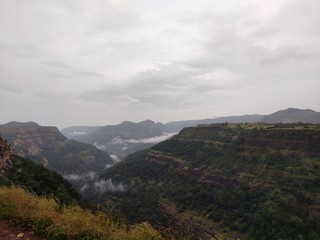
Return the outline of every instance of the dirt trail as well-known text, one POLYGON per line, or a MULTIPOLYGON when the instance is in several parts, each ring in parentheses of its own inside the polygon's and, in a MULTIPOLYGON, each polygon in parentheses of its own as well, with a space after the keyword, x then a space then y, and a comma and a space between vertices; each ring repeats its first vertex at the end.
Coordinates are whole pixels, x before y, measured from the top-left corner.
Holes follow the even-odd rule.
POLYGON ((18 228, 10 225, 2 221, 0 221, 0 239, 3 240, 41 240, 43 239, 39 237, 34 235, 32 231, 25 231, 21 230, 18 228))

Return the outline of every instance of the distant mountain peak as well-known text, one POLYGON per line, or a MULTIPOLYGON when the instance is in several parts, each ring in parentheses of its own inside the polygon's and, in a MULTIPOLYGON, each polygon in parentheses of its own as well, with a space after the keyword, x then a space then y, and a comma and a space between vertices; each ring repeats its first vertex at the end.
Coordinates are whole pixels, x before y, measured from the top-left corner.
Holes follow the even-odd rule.
POLYGON ((155 122, 149 119, 142 121, 137 124, 150 124, 154 125, 155 123, 155 122))
POLYGON ((129 121, 124 121, 118 125, 128 125, 135 124, 133 122, 129 121))
POLYGON ((283 109, 285 110, 280 110, 272 114, 281 113, 286 113, 284 112, 290 113, 305 112, 310 112, 315 113, 317 112, 311 109, 302 109, 296 108, 290 107, 292 108, 283 109))
POLYGON ((149 124, 155 124, 155 122, 149 119, 146 120, 135 123, 135 122, 128 121, 124 121, 118 125, 124 126, 125 125, 133 125, 140 124, 138 125, 149 124))
POLYGON ((263 122, 270 123, 295 123, 299 122, 308 123, 312 123, 317 124, 315 123, 320 123, 320 113, 310 109, 309 109, 288 108, 288 109, 281 110, 265 116, 262 120, 263 122))
POLYGON ((7 123, 1 126, 8 127, 15 127, 13 128, 22 127, 41 127, 38 123, 34 122, 21 122, 14 121, 7 123))

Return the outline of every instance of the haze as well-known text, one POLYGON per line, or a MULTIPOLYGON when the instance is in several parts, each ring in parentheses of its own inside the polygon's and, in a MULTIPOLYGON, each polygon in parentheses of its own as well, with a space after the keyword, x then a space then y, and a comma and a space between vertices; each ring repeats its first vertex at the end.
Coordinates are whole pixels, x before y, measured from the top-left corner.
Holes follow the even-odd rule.
POLYGON ((44 1, 40 0, 0 0, 0 123, 12 121, 35 121, 42 125, 55 125, 61 128, 72 125, 102 125, 119 123, 125 120, 138 121, 149 119, 164 122, 176 120, 208 118, 215 116, 237 115, 250 113, 267 114, 289 107, 320 109, 320 0, 271 0, 267 1, 249 0, 161 0, 89 0, 44 1))

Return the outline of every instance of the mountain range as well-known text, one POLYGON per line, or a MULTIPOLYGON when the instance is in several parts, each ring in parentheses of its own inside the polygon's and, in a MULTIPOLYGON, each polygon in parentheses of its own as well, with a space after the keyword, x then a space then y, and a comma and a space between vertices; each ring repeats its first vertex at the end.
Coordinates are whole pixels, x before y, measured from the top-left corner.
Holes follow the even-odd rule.
POLYGON ((221 123, 225 122, 236 123, 252 123, 256 122, 277 123, 293 123, 297 122, 310 123, 320 123, 320 113, 309 109, 305 110, 293 108, 288 108, 288 109, 275 112, 269 115, 261 115, 255 114, 251 115, 233 116, 222 117, 210 119, 195 120, 177 121, 168 122, 167 124, 158 123, 148 120, 137 123, 126 121, 118 125, 109 125, 101 127, 97 126, 93 127, 79 126, 68 127, 61 130, 62 133, 68 138, 82 142, 95 145, 98 148, 111 154, 115 161, 119 161, 131 153, 140 150, 148 148, 179 132, 186 127, 195 126, 203 124, 221 123))
POLYGON ((156 143, 161 141, 174 134, 168 134, 164 132, 161 124, 157 124, 151 120, 148 120, 137 123, 126 121, 118 125, 109 125, 102 127, 94 127, 88 128, 94 131, 86 132, 87 127, 72 127, 66 128, 61 131, 64 135, 75 140, 86 143, 91 144, 104 151, 110 153, 111 157, 113 157, 116 162, 133 152, 150 147, 156 143), (81 134, 74 134, 76 133, 83 133, 81 134))
MULTIPOLYGON (((127 234, 130 227, 122 225, 124 221, 119 211, 124 214, 129 224, 133 224, 148 221, 158 228, 165 239, 228 239, 232 240, 305 239, 320 239, 320 113, 310 110, 303 110, 290 108, 268 115, 251 115, 235 116, 212 119, 171 122, 164 124, 147 120, 139 123, 125 122, 118 125, 99 127, 73 127, 62 130, 65 135, 88 143, 82 143, 62 135, 56 127, 44 127, 32 122, 25 123, 11 122, 0 126, 0 186, 19 185, 36 194, 54 197, 59 203, 73 204, 79 200, 79 196, 65 180, 69 180, 91 203, 96 203, 112 216, 111 226, 120 221, 119 229, 127 234), (64 179, 56 173, 49 170, 54 170, 64 175, 64 179), (120 163, 119 158, 124 158, 120 163)), ((148 231, 152 230, 152 234, 160 235, 148 226, 148 231)), ((12 191, 6 188, 0 188, 3 191, 12 191)), ((8 203, 2 201, 3 207, 8 203)), ((143 227, 139 233, 144 234, 143 227)))

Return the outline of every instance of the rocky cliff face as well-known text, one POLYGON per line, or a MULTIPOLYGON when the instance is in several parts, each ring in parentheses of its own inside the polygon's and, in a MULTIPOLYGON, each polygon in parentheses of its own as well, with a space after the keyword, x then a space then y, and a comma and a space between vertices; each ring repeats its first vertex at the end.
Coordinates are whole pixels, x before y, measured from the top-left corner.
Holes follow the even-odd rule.
POLYGON ((91 145, 70 140, 63 136, 56 127, 43 127, 35 123, 21 123, 14 122, 6 124, 0 126, 0 133, 12 146, 12 148, 18 155, 32 159, 36 163, 41 164, 52 170, 62 173, 82 173, 90 171, 98 171, 103 170, 106 166, 106 164, 112 164, 113 162, 109 155, 103 152, 91 145))
POLYGON ((10 158, 11 154, 11 149, 9 145, 1 138, 0 139, 0 174, 3 174, 6 169, 8 169, 9 166, 10 168, 11 162, 10 158))

